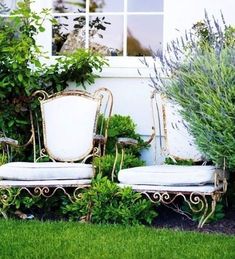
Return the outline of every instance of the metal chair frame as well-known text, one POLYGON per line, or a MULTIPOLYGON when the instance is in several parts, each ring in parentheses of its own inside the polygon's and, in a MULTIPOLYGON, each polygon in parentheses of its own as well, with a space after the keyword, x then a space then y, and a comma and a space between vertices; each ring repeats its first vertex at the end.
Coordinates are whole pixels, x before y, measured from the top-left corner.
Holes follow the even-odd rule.
MULTIPOLYGON (((101 156, 105 154, 105 150, 107 138, 107 133, 109 121, 112 112, 113 104, 113 97, 111 91, 106 88, 100 88, 92 94, 85 91, 77 90, 65 90, 65 91, 50 95, 43 90, 37 91, 31 97, 38 97, 38 99, 42 110, 42 103, 51 100, 66 96, 81 96, 88 99, 97 100, 98 102, 97 111, 94 124, 94 134, 92 146, 92 150, 90 151, 82 157, 78 157, 73 161, 65 161, 63 162, 68 163, 77 161, 81 161, 81 163, 86 163, 88 159, 101 156), (100 135, 96 133, 97 129, 97 124, 100 113, 103 108, 104 119, 106 120, 106 123, 102 122, 100 135)), ((61 191, 68 197, 71 202, 74 202, 80 198, 80 190, 86 188, 90 187, 90 182, 88 185, 86 181, 80 180, 58 180, 26 181, 8 180, 0 179, 0 213, 5 217, 7 217, 5 212, 6 208, 12 204, 22 191, 27 191, 27 193, 33 197, 41 197, 49 198, 53 196, 56 192, 61 191), (16 191, 12 191, 13 187, 16 191)), ((40 133, 36 134, 35 125, 35 120, 31 110, 30 112, 31 132, 31 136, 28 142, 24 145, 19 145, 17 141, 6 137, 0 138, 0 144, 4 150, 10 146, 17 148, 24 146, 33 145, 33 151, 34 163, 39 163, 39 160, 48 157, 55 163, 58 161, 63 161, 61 157, 52 157, 46 146, 42 146, 41 142, 40 133)), ((42 118, 43 137, 45 141, 45 131, 44 118, 42 118)), ((93 173, 95 169, 93 166, 93 173)))
MULTIPOLYGON (((180 213, 186 214, 179 209, 175 202, 180 198, 181 198, 185 201, 192 212, 197 213, 202 213, 197 227, 201 229, 215 211, 216 205, 217 203, 225 193, 227 189, 227 180, 225 166, 226 164, 224 160, 224 166, 222 175, 215 174, 214 186, 214 190, 210 192, 194 191, 189 189, 187 190, 180 190, 178 191, 172 190, 172 186, 138 185, 124 184, 120 184, 121 187, 129 186, 135 191, 140 193, 147 198, 152 202, 156 204, 162 204, 180 213)), ((125 152, 125 147, 129 145, 135 145, 137 141, 130 139, 121 138, 117 140, 116 149, 116 157, 113 169, 113 175, 115 169, 118 156, 121 155, 121 160, 119 170, 119 172, 122 168, 125 152)), ((151 100, 152 112, 157 111, 157 115, 158 121, 159 132, 161 132, 161 128, 159 110, 158 104, 156 100, 156 92, 155 90, 151 96, 151 100), (152 106, 156 105, 156 107, 152 106)), ((163 115, 163 124, 164 138, 166 144, 167 142, 167 130, 165 121, 166 117, 164 106, 162 107, 163 115)), ((154 122, 153 133, 149 141, 152 141, 156 135, 156 127, 154 122)), ((163 153, 165 150, 162 146, 163 153)), ((153 119, 155 116, 153 113, 153 119)))

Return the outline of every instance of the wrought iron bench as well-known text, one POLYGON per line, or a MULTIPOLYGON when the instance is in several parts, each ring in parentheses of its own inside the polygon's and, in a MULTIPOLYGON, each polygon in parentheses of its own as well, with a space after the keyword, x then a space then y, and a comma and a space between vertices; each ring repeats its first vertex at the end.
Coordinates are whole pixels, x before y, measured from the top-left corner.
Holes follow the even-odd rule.
MULTIPOLYGON (((122 163, 124 156, 125 145, 135 145, 137 141, 130 139, 120 138, 116 146, 116 162, 119 155, 119 150, 121 150, 121 160, 120 169, 118 173, 119 186, 124 187, 129 186, 134 190, 141 193, 150 199, 154 203, 161 203, 167 206, 171 206, 175 210, 179 212, 181 211, 175 202, 180 197, 185 201, 193 212, 201 213, 200 220, 198 226, 200 229, 205 224, 210 216, 214 213, 216 206, 222 195, 226 192, 227 184, 225 168, 219 169, 214 166, 200 165, 185 166, 177 165, 159 165, 145 166, 126 169, 122 169, 122 163)), ((151 97, 152 109, 154 113, 154 120, 157 121, 160 139, 164 132, 164 143, 167 148, 162 148, 164 144, 160 144, 164 154, 172 158, 185 159, 192 159, 195 161, 201 160, 201 154, 195 148, 192 138, 187 131, 187 126, 170 107, 166 104, 159 107, 155 91, 151 97), (163 113, 162 124, 159 114, 163 113)), ((154 133, 156 136, 156 123, 154 123, 154 133)))
MULTIPOLYGON (((38 96, 42 118, 42 125, 43 141, 41 141, 39 130, 36 126, 35 118, 30 111, 31 128, 32 134, 27 144, 33 144, 34 162, 10 162, 0 167, 0 212, 4 215, 4 209, 11 202, 25 189, 31 196, 39 196, 50 197, 55 194, 58 190, 62 190, 69 198, 73 203, 79 196, 79 189, 89 187, 94 174, 94 168, 92 164, 92 158, 96 156, 102 156, 105 152, 108 122, 112 110, 113 100, 112 94, 107 88, 102 88, 91 94, 85 91, 75 90, 69 90, 50 95, 43 91, 38 91, 33 94, 34 98, 38 96), (106 114, 103 118, 108 119, 103 125, 102 132, 105 132, 104 136, 97 134, 97 124, 100 114, 106 114), (53 162, 41 162, 39 161, 47 156, 53 162), (11 188, 17 188, 17 192, 12 196, 11 188), (67 186, 73 189, 72 193, 67 191, 67 186)), ((3 137, 0 140, 3 150, 9 145, 19 147, 18 141, 3 137)))

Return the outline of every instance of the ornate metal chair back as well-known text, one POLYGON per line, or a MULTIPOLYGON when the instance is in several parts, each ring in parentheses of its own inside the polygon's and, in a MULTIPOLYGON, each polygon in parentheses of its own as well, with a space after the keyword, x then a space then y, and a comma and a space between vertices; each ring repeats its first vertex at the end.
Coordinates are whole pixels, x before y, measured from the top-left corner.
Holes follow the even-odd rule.
MULTIPOLYGON (((85 159, 89 154, 93 152, 94 146, 94 137, 96 134, 97 123, 103 98, 102 90, 96 91, 93 95, 84 91, 72 90, 74 91, 65 91, 51 95, 49 95, 43 91, 36 92, 35 94, 42 94, 39 98, 41 110, 44 148, 40 151, 40 156, 43 156, 45 152, 52 160, 67 162, 78 161, 85 159)), ((108 93, 111 97, 108 101, 112 102, 112 98, 111 94, 107 89, 102 89, 108 93)), ((112 103, 109 107, 109 117, 111 113, 112 103)))
MULTIPOLYGON (((196 162, 202 160, 202 156, 194 143, 194 139, 190 133, 187 124, 179 113, 179 107, 167 101, 159 96, 154 91, 152 98, 153 114, 153 118, 155 126, 156 133, 159 137, 160 147, 162 151, 163 155, 169 156, 176 159, 183 160, 188 160, 190 159, 196 162)), ((154 148, 157 149, 157 147, 154 148)))

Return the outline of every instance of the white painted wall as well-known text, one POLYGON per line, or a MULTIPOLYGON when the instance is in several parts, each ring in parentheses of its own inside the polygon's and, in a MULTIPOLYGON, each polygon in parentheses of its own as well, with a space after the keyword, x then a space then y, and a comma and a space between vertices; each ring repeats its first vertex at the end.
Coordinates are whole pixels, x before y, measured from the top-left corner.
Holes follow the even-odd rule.
MULTIPOLYGON (((97 79, 95 84, 87 88, 92 92, 98 88, 103 87, 109 88, 112 92, 114 97, 114 101, 113 114, 120 114, 125 116, 129 115, 133 119, 137 126, 137 132, 141 135, 144 140, 148 140, 152 133, 153 122, 151 101, 151 97, 153 89, 148 85, 149 78, 144 78, 112 77, 103 78, 97 79)), ((142 155, 143 159, 147 161, 148 164, 152 164, 155 163, 155 159, 158 163, 162 162, 162 157, 160 154, 160 149, 155 150, 155 144, 157 143, 153 143, 150 149, 144 151, 142 155), (157 151, 157 154, 154 152, 157 151)), ((159 138, 157 135, 156 141, 159 142, 159 138)), ((123 67, 119 70, 125 70, 123 67)), ((158 128, 157 133, 159 136, 158 128)))
MULTIPOLYGON (((95 84, 88 88, 92 91, 100 87, 106 87, 113 91, 114 97, 114 113, 125 115, 130 115, 134 120, 137 125, 137 129, 144 139, 147 139, 151 133, 152 122, 150 104, 150 95, 152 90, 149 86, 150 82, 148 78, 149 74, 149 70, 145 68, 137 58, 125 58, 115 57, 114 59, 110 59, 110 67, 104 69, 100 79, 96 80, 95 84), (143 76, 138 76, 137 67, 141 70, 143 76)), ((228 24, 235 25, 235 17, 234 13, 235 9, 235 0, 165 0, 164 5, 164 46, 171 40, 177 37, 187 29, 190 29, 194 23, 204 18, 204 10, 206 9, 209 15, 215 15, 216 18, 220 19, 220 11, 221 9, 228 24)), ((154 143, 150 150, 143 152, 143 157, 147 162, 147 164, 153 164, 157 160, 158 163, 162 161, 162 157, 159 147, 159 139, 157 136, 156 143, 156 147, 154 143), (157 154, 155 157, 155 152, 157 149, 157 154)), ((48 31, 42 34, 38 40, 44 46, 46 50, 50 49, 51 28, 48 24, 48 31)), ((41 1, 37 0, 35 4, 36 11, 46 3, 50 7, 49 1, 41 1)), ((183 142, 179 135, 170 141, 177 143, 175 144, 183 142)), ((198 151, 190 151, 192 155, 198 151)))

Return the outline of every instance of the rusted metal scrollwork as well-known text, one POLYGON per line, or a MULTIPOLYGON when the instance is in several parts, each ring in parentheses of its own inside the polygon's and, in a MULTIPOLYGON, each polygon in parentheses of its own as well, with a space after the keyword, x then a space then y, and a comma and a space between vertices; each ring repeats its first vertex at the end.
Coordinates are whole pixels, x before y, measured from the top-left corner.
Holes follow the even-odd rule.
POLYGON ((42 90, 37 90, 39 91, 35 91, 32 95, 32 97, 37 96, 38 96, 38 100, 41 101, 47 100, 50 96, 49 94, 48 96, 48 93, 42 90))
POLYGON ((34 197, 38 197, 51 198, 56 192, 61 191, 67 196, 71 203, 74 203, 80 199, 82 195, 80 190, 90 187, 89 183, 86 185, 82 185, 75 187, 71 187, 74 189, 69 192, 66 190, 69 189, 61 186, 52 187, 50 186, 39 186, 28 188, 29 187, 13 188, 1 188, 0 191, 0 215, 1 213, 4 218, 7 218, 6 210, 13 204, 22 191, 26 191, 30 196, 34 197))
POLYGON ((5 212, 9 206, 10 206, 14 203, 16 198, 20 193, 20 189, 17 189, 19 188, 13 190, 8 188, 1 188, 0 191, 0 212, 4 218, 7 218, 6 212, 5 212))
POLYGON ((43 147, 40 151, 40 156, 38 157, 37 158, 35 161, 36 162, 40 161, 40 159, 47 158, 52 161, 55 162, 55 160, 48 155, 46 149, 44 148, 43 147))
POLYGON ((182 197, 184 201, 188 205, 192 212, 197 213, 201 213, 201 217, 198 226, 198 228, 202 228, 203 226, 212 214, 214 213, 217 201, 221 198, 222 193, 218 193, 211 195, 207 195, 202 193, 198 193, 194 192, 189 194, 180 193, 158 192, 151 192, 147 191, 149 192, 142 192, 142 194, 146 196, 152 203, 161 203, 165 205, 169 205, 173 203, 178 197, 182 197), (211 202, 207 202, 209 197, 211 197, 211 202))
POLYGON ((71 202, 75 202, 79 200, 80 198, 81 200, 82 195, 81 190, 85 188, 89 188, 91 186, 89 185, 82 185, 84 186, 80 186, 74 189, 72 196, 72 198, 71 202))
POLYGON ((67 196, 72 203, 73 203, 80 199, 81 195, 80 191, 85 188, 87 188, 91 186, 89 185, 80 185, 82 186, 74 187, 73 186, 74 190, 71 193, 67 191, 67 188, 61 186, 53 187, 43 186, 45 187, 39 187, 39 186, 32 188, 22 187, 21 186, 20 191, 24 190, 28 192, 28 194, 32 196, 33 197, 40 197, 51 198, 56 192, 61 191, 67 196))

